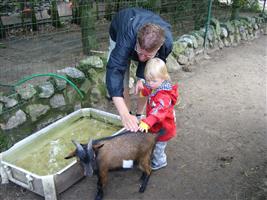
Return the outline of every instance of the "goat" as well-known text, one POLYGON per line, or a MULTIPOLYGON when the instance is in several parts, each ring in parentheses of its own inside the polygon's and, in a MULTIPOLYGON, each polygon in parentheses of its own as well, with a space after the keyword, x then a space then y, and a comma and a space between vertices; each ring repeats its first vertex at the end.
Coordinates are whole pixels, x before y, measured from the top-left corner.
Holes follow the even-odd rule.
POLYGON ((103 138, 95 140, 90 140, 88 144, 81 144, 75 141, 72 141, 77 148, 67 156, 64 158, 67 159, 74 157, 78 157, 83 167, 85 176, 92 176, 95 171, 98 177, 97 188, 97 192, 95 200, 101 200, 103 197, 103 189, 107 183, 108 171, 114 169, 120 168, 123 166, 123 162, 127 160, 131 160, 137 162, 139 165, 139 167, 143 173, 140 179, 141 183, 139 190, 141 193, 145 191, 150 176, 152 171, 150 165, 151 159, 151 155, 153 151, 157 138, 157 134, 144 133, 138 132, 136 133, 127 131, 117 135, 103 138))

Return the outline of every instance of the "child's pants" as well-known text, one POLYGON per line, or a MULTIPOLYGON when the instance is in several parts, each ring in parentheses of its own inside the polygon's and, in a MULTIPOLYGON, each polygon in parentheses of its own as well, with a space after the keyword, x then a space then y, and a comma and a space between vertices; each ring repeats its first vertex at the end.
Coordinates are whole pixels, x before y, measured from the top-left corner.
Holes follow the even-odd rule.
POLYGON ((152 165, 157 166, 161 166, 165 164, 166 162, 167 164, 167 155, 165 153, 165 149, 167 145, 167 142, 157 142, 154 149, 152 159, 152 165))

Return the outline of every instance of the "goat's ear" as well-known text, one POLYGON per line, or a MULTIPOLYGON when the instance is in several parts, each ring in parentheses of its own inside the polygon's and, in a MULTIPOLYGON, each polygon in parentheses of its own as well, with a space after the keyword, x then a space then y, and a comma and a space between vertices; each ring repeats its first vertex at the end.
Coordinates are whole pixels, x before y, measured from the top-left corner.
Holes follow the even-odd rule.
POLYGON ((103 144, 95 144, 97 145, 93 145, 93 149, 96 150, 97 150, 103 147, 105 145, 103 144))
POLYGON ((65 157, 64 158, 64 159, 68 159, 72 158, 76 156, 76 150, 74 150, 74 151, 70 153, 70 154, 65 157))

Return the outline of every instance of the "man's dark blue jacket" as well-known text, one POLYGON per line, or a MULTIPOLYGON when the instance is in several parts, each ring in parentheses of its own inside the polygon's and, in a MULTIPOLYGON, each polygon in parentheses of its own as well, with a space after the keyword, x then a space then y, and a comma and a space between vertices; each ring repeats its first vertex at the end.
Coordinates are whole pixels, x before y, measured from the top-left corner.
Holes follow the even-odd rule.
MULTIPOLYGON (((134 49, 136 44, 138 30, 145 24, 150 23, 156 24, 160 26, 164 29, 165 33, 165 42, 159 50, 156 56, 160 58, 166 62, 166 58, 172 50, 172 43, 173 41, 171 31, 171 26, 161 18, 161 17, 150 11, 138 8, 129 8, 121 11, 116 14, 113 19, 110 26, 109 33, 112 40, 117 43, 111 54, 107 65, 106 82, 107 87, 110 97, 123 97, 123 83, 124 75, 126 70, 129 66, 129 61, 130 59, 138 61, 138 56, 134 49)), ((139 62, 136 74, 138 78, 144 78, 144 74, 145 62, 139 62)))

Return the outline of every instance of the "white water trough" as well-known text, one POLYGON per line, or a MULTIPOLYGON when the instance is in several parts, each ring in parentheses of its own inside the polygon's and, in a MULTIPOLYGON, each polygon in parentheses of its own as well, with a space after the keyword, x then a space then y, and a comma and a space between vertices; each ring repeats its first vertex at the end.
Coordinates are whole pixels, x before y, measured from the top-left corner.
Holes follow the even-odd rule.
MULTIPOLYGON (((38 142, 49 135, 57 135, 50 132, 53 130, 60 130, 66 127, 69 127, 78 120, 82 118, 88 118, 96 120, 103 124, 108 124, 116 128, 105 127, 112 133, 108 135, 116 134, 122 131, 120 117, 116 115, 102 111, 90 108, 85 108, 74 112, 52 124, 26 138, 17 143, 8 150, 0 154, 0 168, 2 184, 6 184, 10 181, 44 197, 47 200, 56 200, 58 195, 59 194, 64 191, 76 182, 83 177, 83 172, 79 163, 75 159, 68 161, 71 162, 50 174, 41 175, 29 169, 18 166, 12 161, 19 159, 20 152, 30 152, 28 157, 32 158, 31 164, 38 164, 39 160, 34 160, 34 153, 30 151, 31 145, 37 144, 41 149, 45 149, 38 142)), ((69 152, 75 148, 74 145, 69 144, 67 148, 69 152)), ((73 139, 79 139, 79 137, 73 133, 73 139)), ((92 132, 93 128, 88 125, 88 130, 92 132)), ((60 155, 60 159, 64 159, 64 155, 60 155)), ((53 145, 57 145, 59 143, 54 142, 53 145)), ((52 151, 54 154, 59 151, 52 151)), ((47 168, 44 165, 40 168, 47 168)), ((54 140, 58 142, 59 138, 54 140)), ((64 138, 61 135, 60 138, 64 138)), ((51 157, 51 150, 50 152, 49 151, 51 157)))

